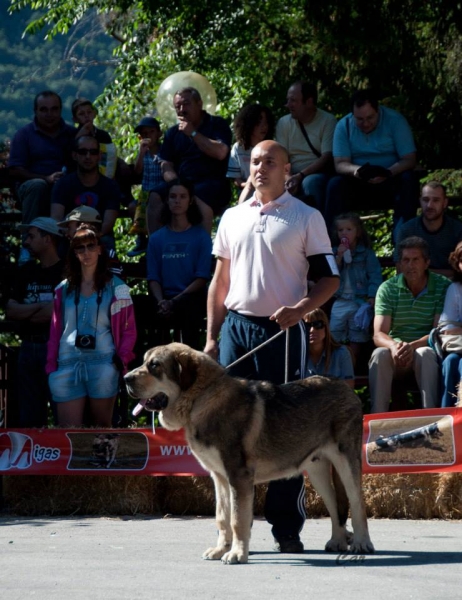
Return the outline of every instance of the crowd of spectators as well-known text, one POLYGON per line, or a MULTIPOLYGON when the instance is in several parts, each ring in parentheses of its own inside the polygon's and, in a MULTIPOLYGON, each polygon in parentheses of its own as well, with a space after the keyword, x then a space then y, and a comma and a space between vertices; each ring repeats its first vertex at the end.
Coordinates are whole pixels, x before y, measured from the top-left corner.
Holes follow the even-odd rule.
MULTIPOLYGON (((212 227, 215 219, 220 220, 234 198, 238 205, 258 202, 258 190, 271 176, 251 168, 255 149, 268 148, 287 159, 283 171, 283 195, 269 194, 271 206, 292 207, 293 201, 309 207, 331 235, 332 268, 338 270, 339 287, 330 291, 330 301, 303 316, 307 338, 306 373, 340 377, 353 387, 361 356, 368 351, 371 412, 389 411, 392 381, 414 373, 424 408, 454 405, 462 372, 462 356, 452 353, 441 362, 428 342, 430 332, 439 322, 450 321, 453 332, 462 331, 461 287, 462 221, 447 214, 448 201, 444 184, 430 180, 419 190, 416 147, 411 129, 404 116, 382 104, 372 90, 360 90, 352 96, 351 112, 340 119, 319 106, 316 86, 297 80, 287 90, 286 114, 276 123, 271 109, 256 103, 241 108, 231 128, 223 118, 204 112, 200 93, 190 86, 177 91, 172 99, 179 123, 163 132, 159 121, 149 114, 132 126, 139 138, 139 152, 132 165, 119 158, 110 133, 96 127, 97 111, 90 100, 78 97, 72 104, 73 127, 63 120, 61 98, 54 91, 44 90, 34 98, 34 119, 13 136, 7 168, 22 215, 19 267, 6 309, 6 318, 20 322, 19 382, 20 426, 46 426, 47 406, 52 395, 53 417, 59 425, 83 425, 87 410, 92 424, 109 426, 120 373, 133 357, 136 334, 129 288, 118 278, 122 269, 114 263, 115 245, 114 226, 122 206, 128 207, 137 244, 128 254, 145 264, 150 310, 147 320, 151 346, 174 338, 203 349, 208 287, 212 270, 212 227), (396 275, 382 282, 382 270, 358 210, 392 209, 396 275), (79 347, 80 338, 90 338, 95 347, 79 347), (131 187, 141 185, 137 201, 132 198, 131 187), (98 386, 108 383, 105 394, 98 386), (122 332, 121 321, 130 327, 122 332)), ((218 242, 233 256, 231 229, 239 230, 239 243, 252 256, 246 243, 259 244, 259 236, 244 241, 246 210, 226 215, 218 242)), ((249 296, 237 304, 248 307, 250 295, 267 284, 246 279, 244 266, 251 258, 235 255, 242 277, 240 292, 249 296)), ((284 278, 273 285, 282 287, 289 276, 304 277, 284 260, 284 278)), ((265 233, 268 217, 263 206, 254 232, 265 233)), ((318 286, 315 267, 307 275, 312 290, 318 286)), ((292 222, 293 236, 299 235, 303 222, 292 222)))

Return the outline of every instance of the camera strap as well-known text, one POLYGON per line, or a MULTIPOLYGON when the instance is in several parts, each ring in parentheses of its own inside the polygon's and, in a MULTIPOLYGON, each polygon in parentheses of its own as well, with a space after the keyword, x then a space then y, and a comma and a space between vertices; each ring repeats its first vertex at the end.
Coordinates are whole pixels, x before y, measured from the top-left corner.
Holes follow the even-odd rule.
MULTIPOLYGON (((78 306, 80 302, 80 288, 76 288, 75 292, 74 301, 75 307, 76 329, 76 336, 80 335, 78 329, 78 306)), ((100 306, 102 302, 102 298, 103 290, 99 288, 97 298, 97 309, 95 325, 94 329, 95 331, 95 339, 96 341, 97 330, 97 326, 99 314, 100 306)))

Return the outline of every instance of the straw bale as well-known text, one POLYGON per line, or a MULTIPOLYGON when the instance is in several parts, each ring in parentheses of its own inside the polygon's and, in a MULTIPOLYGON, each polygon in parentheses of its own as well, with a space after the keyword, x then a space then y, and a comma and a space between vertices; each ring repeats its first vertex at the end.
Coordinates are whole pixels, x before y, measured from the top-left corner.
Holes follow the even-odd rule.
POLYGON ((440 476, 436 492, 436 503, 437 516, 447 519, 458 519, 462 518, 462 473, 445 473, 440 476))

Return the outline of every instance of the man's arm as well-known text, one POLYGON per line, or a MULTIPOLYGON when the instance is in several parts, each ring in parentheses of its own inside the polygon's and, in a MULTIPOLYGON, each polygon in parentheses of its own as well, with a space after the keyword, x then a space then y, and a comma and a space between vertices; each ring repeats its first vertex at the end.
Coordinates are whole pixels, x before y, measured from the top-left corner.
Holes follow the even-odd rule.
POLYGON ((58 180, 63 174, 61 171, 53 173, 49 175, 38 174, 33 172, 29 170, 24 167, 14 166, 16 167, 10 167, 10 174, 12 178, 18 181, 22 182, 27 181, 33 179, 40 179, 44 180, 47 184, 52 184, 58 180))
POLYGON ((332 159, 332 152, 329 151, 324 153, 315 161, 310 165, 304 168, 298 173, 290 176, 286 181, 286 188, 290 191, 296 191, 299 187, 303 181, 304 177, 317 173, 321 172, 328 166, 332 159))
POLYGON ((104 211, 103 220, 101 228, 101 235, 107 235, 112 233, 115 222, 118 216, 118 211, 113 209, 108 209, 104 211))
POLYGON ((193 125, 189 122, 185 121, 180 121, 178 125, 178 130, 190 137, 203 153, 212 158, 219 160, 224 160, 228 157, 230 149, 228 145, 219 140, 211 139, 194 129, 193 125), (191 135, 195 132, 194 136, 191 135))
POLYGON ((405 171, 414 169, 417 163, 416 152, 411 152, 411 153, 404 155, 395 163, 389 167, 389 171, 391 172, 393 176, 397 175, 405 171))
POLYGON ((174 167, 173 163, 168 161, 162 161, 161 164, 161 169, 164 180, 168 183, 176 179, 178 179, 178 175, 175 170, 174 167))
POLYGON ((218 337, 227 313, 227 309, 225 305, 225 300, 230 287, 230 260, 218 256, 214 275, 211 283, 209 287, 207 303, 207 337, 204 352, 216 360, 218 356, 218 337))
POLYGON ((49 322, 51 318, 53 305, 52 301, 48 302, 41 302, 29 304, 23 304, 16 301, 17 300, 10 299, 6 306, 6 316, 8 319, 20 321, 28 320, 32 323, 40 323, 49 322))

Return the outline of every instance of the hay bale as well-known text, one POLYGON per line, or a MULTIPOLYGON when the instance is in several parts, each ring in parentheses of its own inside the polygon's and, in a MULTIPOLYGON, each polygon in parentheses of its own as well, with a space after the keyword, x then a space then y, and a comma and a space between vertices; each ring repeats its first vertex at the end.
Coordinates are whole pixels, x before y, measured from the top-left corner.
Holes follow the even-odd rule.
POLYGON ((445 473, 440 476, 436 492, 435 506, 437 512, 437 516, 446 519, 460 519, 462 516, 462 473, 445 473))

